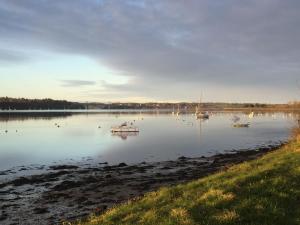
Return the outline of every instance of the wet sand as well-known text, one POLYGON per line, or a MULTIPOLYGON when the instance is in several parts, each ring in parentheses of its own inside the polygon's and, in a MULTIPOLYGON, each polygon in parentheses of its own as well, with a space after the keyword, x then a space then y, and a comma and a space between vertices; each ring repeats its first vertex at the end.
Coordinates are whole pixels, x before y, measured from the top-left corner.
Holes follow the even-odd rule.
MULTIPOLYGON (((144 162, 132 165, 127 165, 123 163, 111 166, 106 163, 90 164, 85 164, 85 166, 71 165, 57 165, 48 167, 46 173, 35 175, 25 176, 8 179, 0 183, 0 224, 6 225, 11 224, 59 224, 64 221, 71 221, 79 219, 83 219, 92 213, 99 214, 114 205, 142 195, 147 192, 156 190, 160 187, 177 184, 200 178, 218 171, 223 170, 234 164, 257 158, 270 151, 273 151, 281 147, 285 143, 277 143, 279 144, 265 146, 255 149, 237 150, 227 151, 228 153, 214 155, 209 157, 187 158, 183 156, 173 161, 168 161, 148 163, 144 162)), ((9 175, 12 171, 0 171, 0 177, 9 175)), ((26 166, 22 169, 26 171, 26 166)))

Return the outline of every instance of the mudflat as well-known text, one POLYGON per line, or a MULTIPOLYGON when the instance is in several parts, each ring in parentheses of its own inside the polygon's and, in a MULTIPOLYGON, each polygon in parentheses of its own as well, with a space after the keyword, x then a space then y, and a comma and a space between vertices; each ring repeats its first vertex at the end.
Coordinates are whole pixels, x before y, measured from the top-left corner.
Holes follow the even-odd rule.
MULTIPOLYGON (((108 165, 108 163, 88 164, 84 166, 70 165, 57 165, 48 167, 46 173, 35 175, 18 177, 7 179, 0 183, 0 195, 1 207, 0 221, 2 225, 10 224, 53 224, 59 224, 64 221, 73 221, 79 219, 83 219, 92 213, 99 214, 103 212, 107 209, 119 203, 142 196, 146 192, 156 190, 160 187, 181 183, 193 180, 224 169, 234 164, 257 158, 266 153, 280 148, 284 143, 282 142, 275 145, 264 146, 254 149, 234 150, 208 157, 189 158, 182 156, 175 160, 149 163, 143 162, 137 164, 129 165, 122 163, 115 165, 108 165)), ((9 175, 10 171, 1 171, 0 177, 9 175)), ((22 170, 26 170, 25 166, 22 170)))

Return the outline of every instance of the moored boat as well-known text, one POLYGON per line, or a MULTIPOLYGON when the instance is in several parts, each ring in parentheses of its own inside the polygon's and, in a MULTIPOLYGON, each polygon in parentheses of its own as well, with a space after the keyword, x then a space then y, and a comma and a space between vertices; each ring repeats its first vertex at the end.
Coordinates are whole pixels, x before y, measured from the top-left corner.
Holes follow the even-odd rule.
POLYGON ((196 108, 196 113, 195 111, 196 119, 209 119, 209 115, 208 112, 202 111, 200 111, 202 103, 202 92, 201 95, 200 101, 197 107, 196 108))
POLYGON ((250 123, 237 123, 233 124, 233 127, 238 128, 243 128, 251 126, 250 125, 250 123))
POLYGON ((197 119, 209 119, 209 114, 206 112, 200 112, 196 114, 197 119))
POLYGON ((139 132, 139 128, 134 126, 128 126, 127 123, 124 123, 119 126, 112 127, 111 130, 112 133, 119 132, 139 132))

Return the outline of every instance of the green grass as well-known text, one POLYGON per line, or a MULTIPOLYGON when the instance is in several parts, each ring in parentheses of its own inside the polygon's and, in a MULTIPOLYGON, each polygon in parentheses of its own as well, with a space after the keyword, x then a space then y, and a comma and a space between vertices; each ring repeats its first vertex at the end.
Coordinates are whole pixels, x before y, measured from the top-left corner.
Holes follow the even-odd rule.
POLYGON ((109 210, 102 215, 98 216, 91 216, 88 221, 79 223, 85 225, 140 224, 155 225, 197 224, 202 225, 232 224, 247 225, 289 225, 300 224, 300 142, 295 140, 291 142, 277 151, 268 154, 259 159, 236 165, 225 171, 191 182, 167 188, 162 188, 155 192, 148 193, 143 197, 115 207, 109 210))

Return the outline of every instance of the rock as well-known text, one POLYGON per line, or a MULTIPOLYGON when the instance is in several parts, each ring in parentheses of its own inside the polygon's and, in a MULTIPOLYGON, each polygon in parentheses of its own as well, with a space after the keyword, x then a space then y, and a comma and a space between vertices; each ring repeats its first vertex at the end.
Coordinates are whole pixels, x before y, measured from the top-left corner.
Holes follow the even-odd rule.
POLYGON ((113 169, 112 166, 107 166, 109 165, 105 166, 104 165, 103 170, 108 171, 113 169))
POLYGON ((31 180, 27 178, 23 177, 19 177, 21 178, 18 178, 10 182, 12 184, 15 186, 21 186, 26 184, 30 184, 31 182, 31 180))
POLYGON ((127 164, 122 162, 122 163, 119 164, 118 167, 123 167, 127 166, 127 164))
POLYGON ((43 208, 35 208, 34 211, 35 214, 44 214, 50 212, 47 210, 49 209, 45 207, 43 208))
POLYGON ((45 174, 45 178, 49 179, 56 178, 62 175, 68 174, 70 172, 68 171, 63 170, 61 171, 50 173, 46 175, 45 174))
POLYGON ((99 181, 100 180, 93 176, 87 176, 89 177, 85 178, 85 182, 90 183, 94 183, 99 181))
POLYGON ((165 166, 164 167, 160 169, 165 170, 173 169, 171 167, 165 166))
POLYGON ((48 167, 53 170, 57 170, 70 169, 78 169, 78 166, 72 165, 56 165, 48 167))
POLYGON ((6 220, 8 217, 9 216, 5 213, 4 212, 1 216, 0 214, 0 221, 6 220))
POLYGON ((129 171, 125 171, 121 173, 124 175, 130 175, 134 173, 130 171, 129 171))
POLYGON ((79 203, 77 204, 82 203, 88 200, 87 198, 82 196, 83 197, 79 197, 77 200, 76 198, 76 202, 79 203))
POLYGON ((103 210, 104 212, 107 208, 107 205, 101 205, 97 207, 97 209, 96 207, 94 211, 95 215, 101 215, 99 214, 103 213, 103 210))
POLYGON ((82 185, 82 182, 70 181, 63 181, 63 182, 53 187, 53 190, 57 191, 61 191, 73 188, 78 187, 82 185))
POLYGON ((182 156, 177 159, 179 160, 184 160, 189 159, 187 157, 183 156, 182 156))

